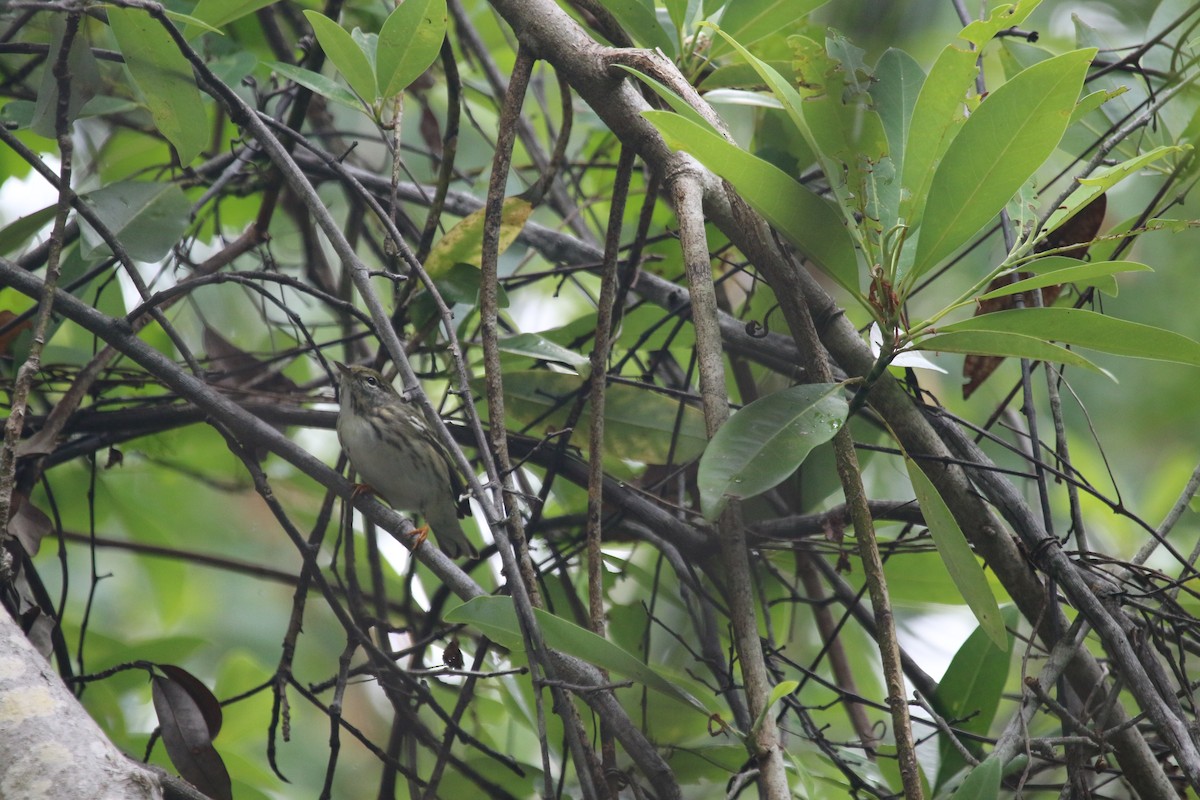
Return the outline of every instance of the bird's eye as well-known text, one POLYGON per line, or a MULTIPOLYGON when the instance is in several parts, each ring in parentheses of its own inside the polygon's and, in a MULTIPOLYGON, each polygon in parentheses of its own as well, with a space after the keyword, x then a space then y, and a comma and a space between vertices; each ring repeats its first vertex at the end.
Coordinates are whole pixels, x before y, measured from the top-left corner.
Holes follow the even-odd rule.
POLYGON ((369 386, 374 388, 378 386, 378 380, 374 376, 368 375, 365 379, 365 383, 369 386))

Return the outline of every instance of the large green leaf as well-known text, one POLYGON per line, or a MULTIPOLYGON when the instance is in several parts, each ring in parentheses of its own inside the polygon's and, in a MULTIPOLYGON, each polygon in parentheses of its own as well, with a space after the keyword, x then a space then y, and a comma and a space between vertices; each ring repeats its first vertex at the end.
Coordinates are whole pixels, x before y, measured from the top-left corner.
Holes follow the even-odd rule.
MULTIPOLYGON (((936 696, 931 699, 937 711, 949 720, 953 720, 956 729, 986 737, 996 715, 1009 674, 1014 637, 1007 637, 1007 647, 1003 657, 997 654, 994 644, 982 627, 977 627, 954 655, 945 673, 939 682, 936 696)), ((943 736, 939 741, 940 762, 936 783, 938 788, 965 765, 965 761, 955 746, 943 736)), ((1010 605, 1001 611, 1008 625, 1015 625, 1018 621, 1015 607, 1010 605)), ((982 747, 978 741, 964 737, 963 744, 976 756, 982 755, 982 747)))
POLYGON ((937 164, 965 121, 966 96, 977 74, 977 53, 952 44, 946 46, 935 61, 921 87, 914 106, 906 140, 901 183, 905 190, 900 207, 900 216, 911 228, 919 225, 928 196, 930 184, 937 164))
POLYGON ((858 292, 857 260, 853 243, 837 211, 829 204, 773 165, 751 154, 691 121, 671 112, 647 111, 642 114, 661 132, 671 147, 688 152, 704 165, 732 184, 751 206, 766 218, 774 227, 839 284, 853 292, 858 292))
MULTIPOLYGON (((994 312, 940 327, 939 333, 988 331, 1021 335, 1047 341, 1055 341, 1119 355, 1200 366, 1200 343, 1174 332, 1151 326, 1118 319, 1083 309, 1055 308, 1027 308, 994 312)), ((941 336, 936 336, 922 342, 923 349, 939 349, 931 345, 941 336)))
POLYGON ((967 777, 953 795, 956 800, 994 800, 999 797, 1003 766, 998 758, 989 758, 971 770, 967 777))
POLYGON ((938 552, 952 579, 989 639, 999 650, 1007 650, 1008 638, 1004 620, 990 588, 985 574, 953 515, 930 480, 911 458, 905 457, 905 464, 919 505, 938 552))
POLYGON ((993 219, 1056 148, 1065 130, 1095 49, 1069 52, 1030 67, 988 95, 951 142, 932 179, 912 272, 914 278, 948 256, 993 219))
POLYGON ((317 11, 307 10, 303 13, 309 21, 318 42, 334 66, 339 70, 350 86, 367 104, 372 104, 379 97, 374 70, 369 57, 352 35, 334 21, 317 11))
POLYGON ((739 410, 718 430, 701 458, 697 479, 703 516, 711 521, 717 518, 730 499, 742 499, 755 496, 774 487, 795 472, 813 448, 831 439, 845 422, 848 411, 847 403, 839 394, 842 388, 839 384, 807 384, 789 388, 760 399, 739 410))
POLYGON ((126 67, 144 99, 156 126, 175 148, 181 165, 188 165, 199 155, 209 136, 210 128, 202 99, 196 85, 191 65, 162 26, 142 10, 109 7, 108 21, 123 55, 126 67))
MULTIPOLYGON (((104 224, 118 239, 132 258, 141 261, 153 262, 163 258, 179 240, 189 224, 190 204, 182 190, 175 184, 128 181, 110 184, 84 196, 84 200, 96 213, 104 224)), ((83 256, 90 259, 109 254, 109 247, 86 221, 81 221, 83 256)))
POLYGON ((911 229, 920 224, 928 197, 930 184, 937 165, 964 123, 967 109, 977 101, 968 100, 968 93, 973 90, 977 71, 978 51, 999 30, 1014 24, 1013 18, 1024 18, 1041 0, 1020 0, 1015 6, 1002 6, 994 9, 988 20, 970 23, 961 34, 963 38, 974 43, 977 47, 967 48, 957 44, 947 45, 939 55, 921 87, 912 115, 910 129, 903 158, 895 158, 898 164, 903 161, 901 184, 906 191, 900 205, 900 216, 911 229))
POLYGON ((919 63, 906 52, 890 47, 880 58, 874 70, 876 81, 869 89, 887 138, 889 152, 898 171, 902 171, 910 128, 918 96, 925 80, 925 74, 919 63))
MULTIPOLYGON (((635 681, 708 715, 711 711, 689 693, 666 679, 645 663, 627 651, 597 634, 541 609, 535 609, 534 614, 546 645, 553 649, 575 656, 615 674, 635 681)), ((523 650, 524 644, 511 599, 503 597, 476 597, 444 615, 447 622, 468 624, 478 629, 491 639, 510 649, 523 650)))
POLYGON ((1024 358, 1040 361, 1047 361, 1082 367, 1100 372, 1105 372, 1088 359, 1075 352, 1032 335, 990 330, 943 332, 921 340, 914 345, 915 349, 928 351, 1024 358))
MULTIPOLYGON (((868 106, 867 82, 861 58, 863 52, 832 32, 827 34, 829 46, 845 58, 845 63, 831 55, 825 44, 800 35, 788 37, 788 42, 794 56, 793 65, 798 76, 798 92, 802 99, 802 110, 810 132, 826 167, 827 178, 835 192, 844 202, 860 211, 866 211, 876 192, 868 188, 880 163, 888 154, 888 141, 878 114, 868 106)), ((861 225, 878 227, 883 223, 872 209, 863 217, 861 225)))
MULTIPOLYGON (((664 463, 674 441, 675 462, 683 462, 699 456, 707 443, 702 412, 645 388, 616 382, 607 388, 605 408, 605 456, 645 463, 664 463)), ((508 371, 504 375, 505 407, 511 423, 537 436, 562 430, 568 411, 584 384, 584 379, 576 375, 543 370, 508 371)), ((591 415, 587 405, 572 435, 573 444, 586 449, 591 415)))
POLYGON ((429 67, 437 56, 445 36, 447 21, 446 0, 406 0, 389 15, 380 31, 376 59, 377 85, 383 97, 390 97, 403 91, 429 67))

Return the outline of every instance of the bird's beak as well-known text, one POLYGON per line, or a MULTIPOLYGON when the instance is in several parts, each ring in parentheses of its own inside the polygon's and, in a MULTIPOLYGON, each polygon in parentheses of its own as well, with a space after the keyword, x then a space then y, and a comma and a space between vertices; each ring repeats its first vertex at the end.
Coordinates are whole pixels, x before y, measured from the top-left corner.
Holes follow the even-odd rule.
POLYGON ((338 370, 341 376, 345 377, 349 375, 350 369, 348 366, 338 361, 334 361, 333 363, 338 370))

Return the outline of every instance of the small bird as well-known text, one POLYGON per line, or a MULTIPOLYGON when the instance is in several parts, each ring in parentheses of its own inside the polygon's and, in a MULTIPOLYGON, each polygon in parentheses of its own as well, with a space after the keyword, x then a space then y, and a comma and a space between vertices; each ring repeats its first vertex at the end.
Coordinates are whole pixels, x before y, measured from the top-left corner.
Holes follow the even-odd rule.
POLYGON ((444 448, 429 428, 419 407, 403 398, 377 370, 334 362, 340 374, 340 407, 336 427, 341 444, 365 486, 377 493, 396 509, 419 513, 427 524, 417 531, 421 536, 432 527, 447 555, 454 559, 466 554, 475 559, 478 553, 467 538, 459 522, 469 511, 469 504, 464 498, 464 482, 444 448))

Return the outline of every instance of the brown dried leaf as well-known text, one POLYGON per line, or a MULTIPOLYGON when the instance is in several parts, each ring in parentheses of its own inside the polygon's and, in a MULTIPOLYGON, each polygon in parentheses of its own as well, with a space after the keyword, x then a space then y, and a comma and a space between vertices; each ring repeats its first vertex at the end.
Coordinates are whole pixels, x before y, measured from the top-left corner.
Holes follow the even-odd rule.
POLYGON ((167 665, 156 665, 164 674, 155 674, 152 678, 152 698, 159 721, 162 738, 169 757, 181 776, 194 786, 216 800, 232 800, 231 782, 227 769, 211 741, 220 726, 219 704, 203 684, 184 670, 167 665), (216 723, 214 728, 212 716, 216 708, 216 723))
POLYGON ((15 536, 30 557, 37 556, 41 540, 47 535, 53 532, 54 527, 50 518, 30 501, 28 497, 18 492, 13 492, 13 509, 7 528, 9 534, 15 536))

